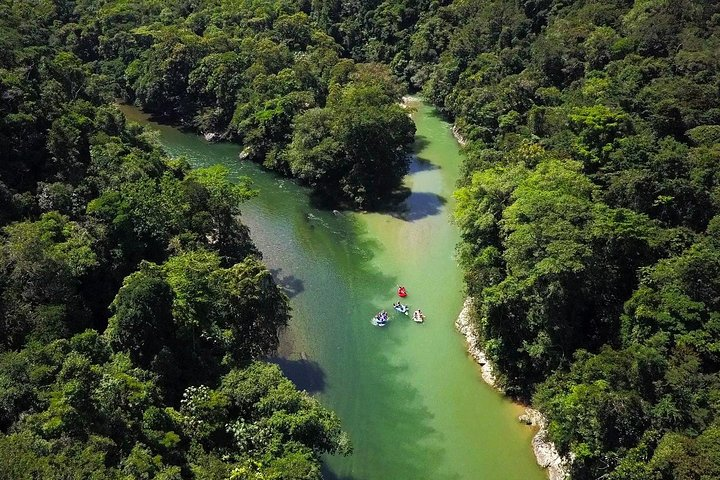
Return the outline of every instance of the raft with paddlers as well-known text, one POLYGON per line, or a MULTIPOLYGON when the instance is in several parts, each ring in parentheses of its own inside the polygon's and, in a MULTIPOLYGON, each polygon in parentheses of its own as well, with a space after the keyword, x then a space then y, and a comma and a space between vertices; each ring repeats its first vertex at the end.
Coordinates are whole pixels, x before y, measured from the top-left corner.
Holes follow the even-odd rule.
POLYGON ((388 313, 383 310, 377 314, 371 319, 371 323, 376 326, 382 327, 386 325, 388 321, 388 313))
MULTIPOLYGON (((387 311, 383 310, 371 318, 371 323, 376 326, 382 327, 387 325, 389 319, 387 311)), ((393 304, 393 308, 399 313, 410 317, 410 307, 406 304, 402 304, 399 300, 393 304)), ((415 323, 423 323, 425 319, 425 316, 421 310, 418 309, 413 312, 412 318, 415 323)), ((397 294, 401 297, 407 297, 408 293, 404 286, 398 285, 397 294)))
POLYGON ((397 311, 402 314, 409 315, 409 307, 406 305, 404 305, 399 302, 395 303, 397 304, 393 304, 393 308, 397 311))

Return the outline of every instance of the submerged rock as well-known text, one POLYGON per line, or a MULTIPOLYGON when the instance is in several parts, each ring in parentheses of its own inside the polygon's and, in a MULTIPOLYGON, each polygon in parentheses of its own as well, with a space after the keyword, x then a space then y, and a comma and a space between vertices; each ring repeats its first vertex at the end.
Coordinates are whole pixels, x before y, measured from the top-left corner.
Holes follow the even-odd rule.
POLYGON ((529 426, 533 424, 533 421, 527 413, 525 414, 523 414, 518 417, 518 420, 522 423, 529 426))
POLYGON ((240 152, 239 157, 239 159, 242 160, 248 159, 252 153, 252 149, 250 147, 246 147, 240 152))

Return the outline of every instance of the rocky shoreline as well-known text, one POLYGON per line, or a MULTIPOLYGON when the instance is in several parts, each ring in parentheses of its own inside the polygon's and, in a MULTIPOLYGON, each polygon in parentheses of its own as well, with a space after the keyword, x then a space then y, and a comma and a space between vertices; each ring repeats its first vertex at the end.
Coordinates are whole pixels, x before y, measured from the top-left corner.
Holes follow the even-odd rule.
POLYGON ((456 124, 453 124, 452 128, 451 130, 454 137, 458 143, 460 145, 463 147, 467 145, 467 141, 462 135, 459 130, 459 129, 456 124))
MULTIPOLYGON (((453 124, 451 128, 451 132, 453 136, 461 147, 465 147, 468 142, 462 135, 459 130, 456 124, 453 124)), ((415 95, 406 95, 403 96, 400 104, 402 108, 406 109, 410 107, 411 103, 420 102, 421 98, 415 95)))
MULTIPOLYGON (((547 439, 547 421, 542 413, 526 406, 524 414, 519 417, 520 422, 539 428, 532 441, 533 450, 538 464, 547 470, 548 478, 552 480, 565 480, 568 476, 568 469, 569 459, 560 456, 554 444, 547 439)), ((479 348, 479 334, 471 322, 473 305, 472 299, 468 297, 465 301, 463 308, 455 323, 457 329, 466 339, 468 346, 468 351, 480 366, 482 379, 491 386, 504 393, 502 389, 497 384, 492 365, 487 358, 484 351, 479 348)))

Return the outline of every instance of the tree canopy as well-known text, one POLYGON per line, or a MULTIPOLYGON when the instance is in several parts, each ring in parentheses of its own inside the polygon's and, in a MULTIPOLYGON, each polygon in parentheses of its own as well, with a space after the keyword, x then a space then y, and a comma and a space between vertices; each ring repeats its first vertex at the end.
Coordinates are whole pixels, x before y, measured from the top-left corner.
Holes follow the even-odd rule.
POLYGON ((701 479, 718 477, 719 361, 718 215, 720 211, 720 8, 716 2, 651 0, 449 0, 299 1, 293 0, 48 2, 3 2, 0 24, 0 324, 6 333, 2 338, 0 469, 12 478, 87 476, 150 478, 318 478, 318 454, 348 449, 335 418, 256 359, 274 348, 289 311, 237 216, 239 203, 253 194, 249 183, 230 184, 221 169, 190 171, 184 160, 168 159, 146 131, 128 123, 109 102, 118 97, 167 120, 243 145, 243 156, 307 184, 332 204, 365 209, 380 207, 406 174, 414 126, 399 104, 404 89, 418 90, 447 116, 467 142, 455 214, 462 238, 458 251, 481 342, 505 391, 539 407, 548 416, 550 437, 572 461, 573 479, 701 479))
POLYGON ((720 415, 715 323, 720 293, 715 270, 720 154, 717 127, 720 32, 718 5, 699 1, 493 1, 436 2, 417 9, 400 2, 378 2, 359 7, 374 30, 359 26, 342 10, 325 10, 338 42, 346 31, 358 32, 367 43, 354 42, 357 57, 388 62, 397 75, 418 89, 452 119, 467 142, 463 177, 457 192, 456 220, 463 238, 458 250, 469 294, 475 299, 475 324, 501 385, 512 395, 534 402, 550 419, 550 438, 572 459, 572 478, 667 478, 698 479, 716 476, 718 449, 713 440, 720 415), (376 23, 392 7, 407 21, 392 25, 376 23))
MULTIPOLYGON (((328 204, 356 208, 378 208, 398 186, 408 169, 406 156, 414 134, 413 124, 397 105, 403 88, 384 64, 362 63, 341 56, 342 48, 317 23, 307 1, 272 0, 263 2, 204 2, 191 6, 185 2, 110 2, 100 7, 84 3, 75 4, 64 27, 50 36, 69 50, 61 53, 65 65, 96 72, 108 81, 107 91, 165 120, 182 124, 217 139, 239 142, 244 148, 244 157, 309 184, 328 204), (327 143, 314 153, 317 133, 307 130, 318 125, 314 109, 325 109, 333 118, 332 126, 321 129, 327 143), (326 155, 338 157, 329 175, 326 155), (383 178, 382 185, 376 185, 371 179, 383 178)), ((57 126, 59 136, 72 138, 79 129, 64 122, 57 126)), ((65 155, 69 163, 74 156, 65 155)))
MULTIPOLYGON (((128 123, 111 101, 133 81, 141 102, 178 114, 186 112, 187 91, 178 87, 210 48, 197 34, 161 24, 185 14, 179 4, 166 8, 162 2, 39 2, 5 2, 0 5, 0 94, 0 427, 0 477, 18 479, 45 478, 147 479, 214 478, 319 479, 322 453, 347 453, 352 449, 336 415, 296 388, 275 366, 263 362, 277 347, 279 334, 291 318, 287 298, 275 283, 239 217, 242 202, 256 194, 247 178, 232 182, 222 166, 191 170, 184 159, 167 157, 150 131, 128 123), (148 64, 132 65, 142 55, 148 64)), ((292 16, 290 9, 282 27, 292 45, 308 41, 302 16, 292 16)))

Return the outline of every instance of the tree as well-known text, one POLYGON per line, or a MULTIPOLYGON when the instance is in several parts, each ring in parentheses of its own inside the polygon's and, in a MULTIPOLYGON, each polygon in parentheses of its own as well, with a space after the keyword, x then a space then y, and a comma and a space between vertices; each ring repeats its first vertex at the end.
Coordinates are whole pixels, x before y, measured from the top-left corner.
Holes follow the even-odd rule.
POLYGON ((70 332, 81 330, 88 325, 87 311, 79 294, 83 279, 97 264, 97 258, 92 248, 92 240, 86 228, 53 211, 42 215, 38 221, 19 222, 5 227, 6 240, 0 253, 0 267, 3 273, 3 280, 0 286, 3 302, 3 312, 5 333, 2 343, 3 348, 16 347, 23 344, 29 334, 48 340, 63 336, 70 332))
POLYGON ((331 69, 338 56, 330 39, 315 29, 296 3, 282 0, 270 4, 209 6, 130 1, 126 2, 22 2, 2 8, 0 68, 0 204, 0 325, 0 478, 147 478, 177 480, 191 474, 200 478, 225 478, 245 465, 269 478, 320 478, 320 452, 338 452, 347 445, 336 417, 298 390, 275 369, 274 385, 264 396, 286 411, 275 417, 263 408, 263 399, 245 409, 230 408, 228 396, 217 388, 224 376, 272 353, 278 342, 278 331, 289 321, 288 301, 274 283, 239 217, 240 203, 254 195, 246 178, 231 178, 227 170, 217 167, 192 171, 186 160, 169 158, 146 128, 127 123, 117 108, 107 103, 117 96, 132 99, 173 119, 190 122, 204 119, 207 106, 225 109, 207 123, 224 128, 238 105, 253 102, 270 152, 279 152, 287 141, 294 115, 317 99, 324 103, 331 69), (258 438, 272 438, 274 442, 252 451, 236 441, 231 431, 251 417, 258 420, 258 438), (254 96, 252 79, 262 76, 257 85, 263 94, 254 96), (309 67, 321 57, 332 65, 309 67), (278 105, 280 114, 265 115, 278 105))
POLYGON ((388 82, 384 85, 372 85, 359 74, 349 84, 335 87, 325 108, 308 111, 298 117, 292 141, 286 152, 292 173, 313 186, 316 191, 359 208, 378 208, 399 185, 408 168, 408 148, 414 137, 414 126, 403 109, 394 103, 393 90, 388 82))
POLYGON ((173 321, 172 312, 173 293, 159 268, 150 264, 144 264, 141 269, 127 277, 110 307, 113 314, 109 321, 105 335, 114 350, 128 352, 135 363, 145 368, 150 367, 151 363, 165 346, 173 344, 175 326, 173 321))

